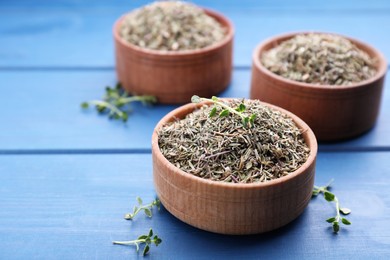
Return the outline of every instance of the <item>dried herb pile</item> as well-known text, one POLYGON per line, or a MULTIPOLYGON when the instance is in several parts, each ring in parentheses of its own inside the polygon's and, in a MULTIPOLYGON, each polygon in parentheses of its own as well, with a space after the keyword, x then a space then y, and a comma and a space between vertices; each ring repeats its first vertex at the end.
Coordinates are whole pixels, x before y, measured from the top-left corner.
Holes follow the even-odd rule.
POLYGON ((261 58, 263 65, 272 72, 285 78, 301 82, 325 85, 348 85, 369 79, 376 74, 375 61, 365 52, 361 50, 350 41, 342 37, 336 35, 312 33, 313 34, 298 35, 286 41, 264 53, 261 58))
POLYGON ((220 41, 224 38, 226 33, 224 28, 213 18, 209 16, 200 8, 192 4, 179 1, 159 1, 143 7, 128 14, 122 24, 120 32, 121 37, 130 43, 147 49, 173 51, 200 49, 211 45, 220 41))
POLYGON ((190 114, 184 119, 176 121, 161 128, 158 134, 159 146, 162 153, 171 163, 186 172, 203 178, 218 181, 240 183, 264 182, 285 176, 299 168, 307 160, 310 151, 304 141, 300 130, 290 118, 277 111, 262 105, 259 101, 234 99, 229 101, 224 100, 223 102, 233 108, 246 107, 245 113, 257 115, 251 128, 243 125, 239 116, 234 114, 215 116, 210 117, 210 113, 215 114, 214 107, 218 109, 217 114, 225 110, 221 106, 204 106, 190 114))

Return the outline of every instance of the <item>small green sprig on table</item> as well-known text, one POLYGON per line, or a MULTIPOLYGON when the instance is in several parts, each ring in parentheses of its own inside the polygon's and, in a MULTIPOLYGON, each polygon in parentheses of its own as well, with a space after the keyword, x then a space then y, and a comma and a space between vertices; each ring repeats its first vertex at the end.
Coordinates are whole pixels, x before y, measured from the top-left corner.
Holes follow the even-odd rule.
POLYGON ((105 94, 101 100, 93 100, 86 102, 81 103, 81 107, 84 109, 88 109, 89 107, 94 105, 99 114, 108 114, 110 119, 122 120, 125 123, 128 119, 129 115, 131 111, 129 104, 135 102, 140 102, 146 105, 158 102, 154 96, 144 95, 137 95, 131 96, 123 89, 119 83, 113 88, 106 86, 105 94))
POLYGON ((345 225, 351 225, 351 222, 347 219, 343 217, 341 217, 340 213, 344 215, 347 215, 351 213, 351 210, 347 208, 342 208, 340 205, 338 198, 332 193, 328 190, 333 182, 333 178, 327 185, 323 186, 314 186, 312 194, 313 198, 321 193, 322 193, 325 199, 329 202, 334 202, 336 207, 336 216, 329 218, 325 221, 332 224, 333 230, 334 233, 338 233, 340 229, 340 221, 345 225))
MULTIPOLYGON (((113 241, 113 244, 128 245, 135 245, 138 253, 139 252, 140 246, 140 245, 145 244, 144 248, 143 249, 143 256, 144 256, 149 253, 151 244, 155 244, 157 247, 162 241, 163 240, 156 235, 153 236, 153 231, 154 230, 150 229, 149 233, 144 235, 139 236, 137 239, 128 241, 113 241)), ((161 203, 159 199, 157 198, 150 203, 148 204, 142 205, 143 203, 142 199, 139 197, 137 197, 138 206, 134 206, 133 212, 125 214, 125 219, 128 220, 133 220, 133 219, 140 211, 144 211, 145 215, 151 218, 152 216, 152 208, 156 206, 159 211, 160 209, 161 203)))
POLYGON ((140 245, 145 244, 144 248, 143 249, 143 256, 144 256, 149 253, 151 244, 155 244, 155 246, 157 246, 162 243, 162 239, 160 238, 156 235, 153 236, 153 231, 154 230, 150 229, 149 233, 144 235, 139 236, 136 240, 126 241, 113 241, 113 244, 126 245, 135 245, 136 247, 137 252, 139 252, 140 246, 140 245))
MULTIPOLYGON (((231 113, 240 116, 242 120, 242 124, 246 127, 252 127, 256 118, 256 114, 253 114, 249 116, 247 116, 242 112, 245 112, 246 108, 246 106, 242 103, 236 108, 229 107, 229 106, 222 102, 221 102, 219 98, 214 96, 210 99, 206 98, 203 98, 196 95, 194 95, 190 100, 194 103, 199 103, 204 101, 211 102, 222 107, 223 109, 219 114, 220 117, 225 117, 230 115, 231 113)), ((214 105, 214 107, 211 111, 209 116, 212 117, 216 116, 217 112, 217 109, 214 105)))
POLYGON ((147 217, 152 217, 152 208, 156 206, 159 211, 161 203, 159 199, 157 199, 157 198, 150 203, 148 204, 142 205, 143 202, 141 198, 139 197, 137 197, 138 206, 134 206, 133 211, 132 213, 127 213, 124 218, 127 220, 132 220, 140 211, 144 211, 145 215, 149 216, 147 217))

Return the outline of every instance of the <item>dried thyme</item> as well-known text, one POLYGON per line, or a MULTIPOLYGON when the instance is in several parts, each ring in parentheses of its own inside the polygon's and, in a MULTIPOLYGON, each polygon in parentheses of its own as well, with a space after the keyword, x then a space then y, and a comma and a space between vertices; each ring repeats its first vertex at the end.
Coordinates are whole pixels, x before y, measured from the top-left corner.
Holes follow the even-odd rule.
POLYGON ((231 99, 233 100, 219 100, 232 108, 239 108, 242 103, 245 107, 248 115, 255 114, 253 127, 245 127, 239 115, 231 113, 227 116, 209 116, 216 106, 219 113, 225 109, 217 104, 213 106, 204 106, 190 114, 185 118, 163 126, 158 133, 159 146, 162 153, 171 163, 186 172, 202 178, 225 182, 242 183, 264 182, 285 176, 299 168, 307 159, 310 151, 304 141, 301 131, 289 117, 254 100, 247 100, 231 99))
POLYGON ((225 36, 226 32, 219 22, 212 17, 208 16, 202 9, 192 4, 179 1, 159 1, 135 10, 127 15, 123 22, 120 30, 120 34, 123 39, 130 43, 146 49, 173 51, 200 49, 209 46, 222 40, 225 36))
POLYGON ((312 33, 313 34, 306 34, 298 35, 288 40, 283 42, 274 48, 267 51, 261 56, 261 61, 265 67, 274 73, 285 78, 301 82, 325 85, 349 85, 366 80, 376 75, 375 60, 347 39, 336 35, 312 33))

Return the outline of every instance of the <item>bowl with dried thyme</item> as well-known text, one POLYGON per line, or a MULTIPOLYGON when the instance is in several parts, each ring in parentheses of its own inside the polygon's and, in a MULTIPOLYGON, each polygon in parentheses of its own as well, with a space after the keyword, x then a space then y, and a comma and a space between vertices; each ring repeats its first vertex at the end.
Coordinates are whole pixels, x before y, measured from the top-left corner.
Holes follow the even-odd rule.
POLYGON ((118 79, 129 93, 155 96, 160 103, 168 103, 172 104, 185 103, 190 99, 193 93, 197 93, 207 96, 216 95, 225 89, 230 83, 232 70, 233 24, 224 16, 214 11, 208 10, 189 3, 178 1, 158 1, 134 10, 118 19, 113 28, 116 54, 116 67, 118 79))
POLYGON ((167 114, 157 125, 152 136, 152 151, 154 184, 158 197, 166 209, 183 222, 204 230, 218 233, 239 235, 260 233, 270 231, 285 225, 297 218, 304 210, 311 198, 315 172, 315 164, 317 152, 317 141, 311 129, 298 117, 283 109, 257 100, 206 98, 194 96, 191 103, 180 107, 167 114))
POLYGON ((356 137, 371 129, 375 124, 379 111, 385 75, 387 70, 387 66, 384 56, 378 51, 367 44, 355 39, 332 33, 306 32, 301 32, 282 35, 271 38, 258 45, 253 54, 251 89, 250 97, 274 104, 294 113, 306 122, 313 130, 319 141, 336 141, 356 137))

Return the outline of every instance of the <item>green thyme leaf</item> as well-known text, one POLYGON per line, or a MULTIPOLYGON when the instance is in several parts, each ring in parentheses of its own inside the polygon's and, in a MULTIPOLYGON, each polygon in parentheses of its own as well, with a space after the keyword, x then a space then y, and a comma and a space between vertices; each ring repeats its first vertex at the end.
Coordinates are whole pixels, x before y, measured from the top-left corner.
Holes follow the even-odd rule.
POLYGON ((81 105, 82 108, 85 109, 89 108, 89 106, 88 102, 82 102, 81 105))
POLYGON ((339 223, 337 222, 333 222, 333 230, 335 233, 339 233, 338 232, 340 228, 339 223))
POLYGON ((215 106, 211 111, 209 115, 210 117, 214 117, 215 116, 217 112, 217 108, 215 106))
POLYGON ((145 208, 144 211, 144 212, 148 217, 152 217, 152 213, 150 209, 149 208, 145 208))
POLYGON ((229 110, 225 109, 226 110, 221 111, 219 115, 220 117, 224 117, 229 115, 230 114, 229 110))
POLYGON ((334 201, 335 195, 327 191, 325 191, 324 195, 326 200, 330 202, 330 201, 334 201))
POLYGON ((144 248, 143 252, 143 256, 144 256, 149 253, 150 249, 149 245, 146 245, 144 248))
POLYGON ((236 109, 237 112, 241 112, 240 113, 245 111, 246 110, 246 106, 245 105, 241 103, 236 109))
POLYGON ((249 120, 251 124, 254 124, 254 122, 257 116, 255 115, 257 114, 252 114, 249 119, 249 120))
POLYGON ((337 218, 333 217, 326 220, 328 223, 333 223, 336 219, 337 218))
POLYGON ((351 225, 351 222, 345 218, 342 218, 341 220, 343 224, 347 225, 351 225))

